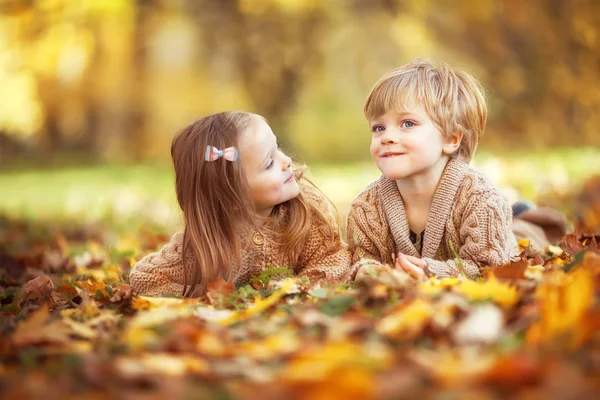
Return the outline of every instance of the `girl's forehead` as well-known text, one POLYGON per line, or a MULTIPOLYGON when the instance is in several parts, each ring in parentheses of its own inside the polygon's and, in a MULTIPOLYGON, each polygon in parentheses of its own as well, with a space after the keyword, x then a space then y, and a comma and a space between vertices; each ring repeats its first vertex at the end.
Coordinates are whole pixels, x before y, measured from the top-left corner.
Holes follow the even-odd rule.
POLYGON ((243 153, 245 159, 247 160, 260 162, 264 157, 276 144, 276 138, 268 124, 260 118, 254 118, 252 122, 243 133, 240 139, 240 152, 243 153))

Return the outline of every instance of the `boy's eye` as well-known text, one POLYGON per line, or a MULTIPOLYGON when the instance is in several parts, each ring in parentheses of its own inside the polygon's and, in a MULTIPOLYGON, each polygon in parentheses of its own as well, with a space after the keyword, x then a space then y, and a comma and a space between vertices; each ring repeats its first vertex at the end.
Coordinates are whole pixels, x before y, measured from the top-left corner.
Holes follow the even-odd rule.
POLYGON ((406 128, 410 128, 415 126, 415 123, 413 121, 407 120, 402 122, 401 127, 406 128))
POLYGON ((372 130, 372 132, 377 133, 383 132, 386 129, 381 125, 376 125, 371 128, 372 130))
POLYGON ((271 159, 267 167, 266 168, 266 169, 270 169, 274 163, 273 159, 272 161, 271 159))

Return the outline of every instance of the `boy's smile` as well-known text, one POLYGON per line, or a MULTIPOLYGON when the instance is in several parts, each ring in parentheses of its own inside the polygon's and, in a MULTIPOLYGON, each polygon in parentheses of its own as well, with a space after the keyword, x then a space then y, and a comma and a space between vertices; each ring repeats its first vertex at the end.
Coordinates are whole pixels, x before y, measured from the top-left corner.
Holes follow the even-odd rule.
POLYGON ((382 153, 380 157, 384 158, 388 158, 397 157, 405 154, 406 153, 394 152, 387 151, 383 153, 382 153))

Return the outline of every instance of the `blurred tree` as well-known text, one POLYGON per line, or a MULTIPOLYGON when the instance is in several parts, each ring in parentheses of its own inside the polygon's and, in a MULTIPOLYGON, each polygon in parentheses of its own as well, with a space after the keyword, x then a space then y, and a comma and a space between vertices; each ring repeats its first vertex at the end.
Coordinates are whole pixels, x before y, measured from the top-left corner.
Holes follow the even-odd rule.
POLYGON ((534 0, 525 2, 481 0, 476 2, 462 0, 455 2, 429 2, 422 16, 430 21, 439 41, 478 65, 479 76, 491 90, 491 110, 489 130, 497 134, 485 139, 490 143, 516 145, 556 146, 592 144, 600 146, 600 87, 596 84, 600 79, 600 31, 600 2, 593 0, 563 1, 559 0, 534 0))
POLYGON ((490 119, 483 145, 508 146, 600 144, 600 89, 596 84, 600 76, 599 26, 600 4, 592 0, 569 2, 542 0, 520 3, 507 0, 456 1, 376 0, 371 1, 267 0, 0 0, 0 85, 9 96, 0 96, 0 128, 11 141, 22 140, 36 144, 48 154, 80 152, 88 159, 99 158, 119 159, 166 158, 172 134, 200 115, 227 109, 245 109, 265 115, 282 141, 309 161, 349 161, 368 158, 368 134, 362 113, 362 102, 371 85, 386 71, 417 56, 438 58, 470 68, 490 90, 490 119))

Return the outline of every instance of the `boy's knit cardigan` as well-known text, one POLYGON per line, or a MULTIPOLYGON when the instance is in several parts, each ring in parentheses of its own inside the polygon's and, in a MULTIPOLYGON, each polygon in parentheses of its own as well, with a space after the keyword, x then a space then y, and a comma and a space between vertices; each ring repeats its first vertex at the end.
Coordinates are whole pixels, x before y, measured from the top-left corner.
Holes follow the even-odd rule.
MULTIPOLYGON (((323 194, 309 184, 300 184, 302 193, 312 206, 310 231, 299 255, 294 260, 292 254, 285 253, 273 236, 250 229, 240 229, 246 239, 241 252, 241 262, 232 262, 233 280, 237 286, 249 283, 252 278, 269 266, 288 267, 294 275, 310 277, 311 283, 349 280, 353 274, 350 272, 351 254, 339 236, 337 223, 328 201, 323 194)), ((136 263, 130 274, 130 283, 137 294, 156 295, 181 295, 184 287, 184 274, 182 260, 183 231, 179 231, 160 251, 147 255, 136 263)), ((276 217, 276 226, 283 230, 283 225, 287 219, 286 209, 282 207, 276 217)), ((188 255, 188 265, 193 268, 194 260, 192 255, 188 255)), ((200 296, 199 286, 191 296, 200 296)), ((191 272, 188 272, 188 283, 191 279, 191 272)))
POLYGON ((348 242, 352 253, 353 271, 366 264, 393 264, 394 257, 398 252, 422 258, 428 263, 424 270, 428 276, 448 277, 458 275, 462 267, 469 277, 479 276, 481 266, 496 266, 508 263, 517 252, 516 240, 512 231, 512 210, 508 200, 486 177, 470 168, 466 163, 457 159, 451 159, 446 166, 434 195, 426 224, 421 255, 410 240, 410 232, 401 195, 395 181, 382 177, 371 184, 353 201, 348 219, 348 242), (451 244, 462 261, 463 267, 456 261, 451 244))

